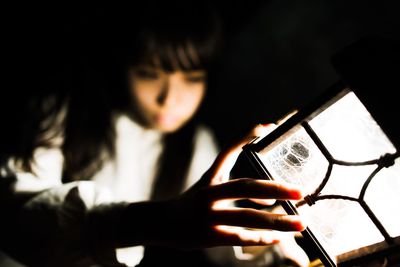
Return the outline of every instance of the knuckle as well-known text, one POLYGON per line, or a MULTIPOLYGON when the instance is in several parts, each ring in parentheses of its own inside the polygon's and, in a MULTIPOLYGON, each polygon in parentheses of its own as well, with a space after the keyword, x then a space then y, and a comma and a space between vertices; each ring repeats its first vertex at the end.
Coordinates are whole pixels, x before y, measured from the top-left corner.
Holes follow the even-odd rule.
POLYGON ((268 220, 272 228, 276 229, 280 229, 282 225, 282 220, 280 216, 273 216, 269 215, 268 218, 268 220))
POLYGON ((270 188, 272 193, 276 196, 282 195, 280 194, 284 191, 284 187, 279 183, 275 182, 273 183, 272 183, 270 188))

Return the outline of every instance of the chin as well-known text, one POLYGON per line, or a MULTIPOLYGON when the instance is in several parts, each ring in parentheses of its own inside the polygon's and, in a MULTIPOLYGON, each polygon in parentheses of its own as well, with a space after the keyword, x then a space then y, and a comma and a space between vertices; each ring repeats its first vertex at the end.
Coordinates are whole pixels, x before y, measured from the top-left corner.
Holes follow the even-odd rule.
POLYGON ((168 127, 162 126, 164 127, 156 127, 156 129, 163 133, 173 133, 179 130, 182 127, 168 127))
POLYGON ((155 124, 153 128, 158 130, 159 131, 163 133, 173 133, 181 129, 184 126, 181 124, 167 125, 163 125, 157 124, 156 126, 155 124))

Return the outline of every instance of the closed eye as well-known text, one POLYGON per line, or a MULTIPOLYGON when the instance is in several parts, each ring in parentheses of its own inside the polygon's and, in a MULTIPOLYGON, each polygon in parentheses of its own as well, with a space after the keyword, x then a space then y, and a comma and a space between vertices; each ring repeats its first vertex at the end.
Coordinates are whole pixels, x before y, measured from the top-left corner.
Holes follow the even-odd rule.
POLYGON ((185 79, 187 82, 194 83, 204 82, 206 79, 206 74, 202 72, 198 72, 200 73, 189 73, 185 74, 185 79))
POLYGON ((143 79, 152 80, 158 79, 160 76, 159 72, 155 70, 147 69, 136 69, 133 71, 136 76, 143 79))

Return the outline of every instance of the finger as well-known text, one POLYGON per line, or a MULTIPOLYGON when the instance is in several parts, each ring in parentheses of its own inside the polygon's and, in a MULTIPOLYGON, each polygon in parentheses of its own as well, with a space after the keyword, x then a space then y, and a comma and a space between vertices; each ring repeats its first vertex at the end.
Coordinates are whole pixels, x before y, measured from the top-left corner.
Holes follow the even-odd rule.
POLYGON ((240 153, 242 148, 246 143, 245 141, 237 144, 219 153, 210 168, 206 171, 202 177, 195 185, 200 187, 217 184, 218 184, 230 179, 222 176, 222 173, 225 172, 228 167, 232 168, 236 161, 240 153))
POLYGON ((280 240, 279 247, 283 254, 289 259, 290 259, 298 264, 299 266, 304 267, 309 266, 310 262, 308 255, 305 252, 298 244, 295 239, 293 233, 284 233, 280 232, 281 237, 278 239, 280 240))
POLYGON ((270 133, 277 128, 276 124, 270 123, 268 124, 259 124, 255 127, 252 130, 249 136, 259 137, 262 138, 269 134, 270 133))
POLYGON ((219 154, 211 167, 209 171, 210 184, 217 184, 228 180, 230 171, 233 167, 239 155, 242 150, 242 147, 252 140, 250 139, 252 138, 246 137, 239 142, 224 151, 219 154))
POLYGON ((215 226, 217 236, 215 242, 217 246, 249 246, 270 245, 278 243, 279 239, 275 238, 275 235, 271 234, 271 231, 258 231, 246 229, 240 227, 236 227, 221 225, 215 226))
POLYGON ((215 225, 220 225, 237 226, 255 229, 266 229, 284 231, 301 231, 305 229, 305 226, 300 217, 296 215, 290 215, 270 213, 270 212, 260 210, 245 208, 241 208, 239 209, 234 209, 215 211, 211 219, 211 223, 215 225))
POLYGON ((213 201, 225 199, 241 199, 245 198, 262 199, 278 199, 283 200, 288 199, 297 200, 302 198, 301 190, 297 188, 290 184, 279 183, 274 181, 251 179, 253 178, 239 178, 227 182, 212 186, 207 189, 205 197, 209 200, 213 201))
POLYGON ((217 184, 229 180, 229 172, 233 167, 239 155, 242 150, 242 147, 258 136, 263 137, 274 130, 277 126, 274 124, 267 124, 263 125, 259 124, 250 131, 250 133, 234 145, 228 149, 220 153, 214 162, 209 171, 210 175, 210 180, 211 178, 210 184, 217 184))
POLYGON ((227 170, 233 169, 232 168, 240 152, 242 147, 258 136, 264 136, 273 131, 276 127, 276 125, 272 123, 268 124, 259 124, 254 127, 247 135, 234 145, 228 149, 221 153, 219 155, 211 168, 215 172, 211 172, 213 176, 218 176, 221 172, 225 172, 225 174, 227 170))

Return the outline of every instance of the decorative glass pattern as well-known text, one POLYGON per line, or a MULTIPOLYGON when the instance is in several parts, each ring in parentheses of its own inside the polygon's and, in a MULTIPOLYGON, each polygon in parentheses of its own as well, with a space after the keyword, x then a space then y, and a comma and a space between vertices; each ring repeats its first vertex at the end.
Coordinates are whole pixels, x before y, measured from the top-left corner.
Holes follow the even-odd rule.
POLYGON ((302 186, 306 196, 303 200, 291 202, 302 216, 307 220, 309 228, 332 259, 345 260, 352 257, 352 252, 363 253, 357 250, 363 247, 375 245, 391 244, 396 236, 400 236, 400 164, 399 153, 353 92, 349 92, 336 102, 328 104, 256 154, 274 180, 278 180, 302 186))

